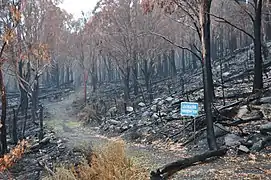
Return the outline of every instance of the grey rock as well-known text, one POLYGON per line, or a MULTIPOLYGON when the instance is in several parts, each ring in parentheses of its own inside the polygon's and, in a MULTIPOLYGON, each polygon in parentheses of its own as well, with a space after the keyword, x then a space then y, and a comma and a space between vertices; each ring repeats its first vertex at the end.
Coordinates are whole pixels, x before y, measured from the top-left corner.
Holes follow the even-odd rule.
POLYGON ((224 77, 228 77, 231 73, 229 72, 225 72, 221 75, 224 77))
POLYGON ((247 153, 250 151, 246 146, 242 145, 240 145, 238 149, 238 150, 242 152, 247 153))
POLYGON ((145 107, 146 106, 145 103, 141 102, 137 105, 140 107, 145 107))
POLYGON ((43 138, 40 142, 40 144, 45 144, 50 142, 51 137, 47 137, 43 138))
POLYGON ((263 133, 271 132, 271 122, 260 126, 260 131, 263 133))
POLYGON ((222 125, 220 124, 214 124, 214 132, 216 137, 220 137, 225 135, 228 134, 228 129, 222 125))
POLYGON ((242 144, 239 142, 243 139, 239 136, 234 134, 227 134, 224 138, 226 147, 227 146, 232 146, 230 147, 235 146, 242 144))
POLYGON ((137 131, 138 135, 139 133, 141 137, 144 136, 148 135, 148 133, 153 129, 150 127, 141 127, 143 128, 139 128, 137 131))
POLYGON ((151 109, 153 112, 157 112, 157 105, 153 105, 152 104, 151 109))
POLYGON ((122 129, 124 131, 129 129, 128 125, 124 125, 121 127, 121 131, 122 129))
POLYGON ((167 97, 166 100, 167 102, 171 102, 175 99, 171 97, 167 97))
POLYGON ((174 113, 171 117, 174 119, 176 119, 180 117, 181 116, 177 113, 174 113))
POLYGON ((142 113, 142 117, 150 117, 151 115, 152 114, 148 111, 146 111, 142 113))
POLYGON ((154 113, 152 116, 153 119, 158 119, 159 117, 157 113, 154 113))
POLYGON ((161 99, 162 98, 157 98, 153 100, 153 104, 157 104, 161 99))
POLYGON ((129 112, 133 112, 134 111, 133 107, 129 106, 127 108, 126 106, 126 111, 129 112))
POLYGON ((174 99, 171 103, 171 105, 180 104, 181 104, 181 100, 179 99, 174 99))
POLYGON ((164 117, 168 115, 167 114, 166 112, 160 112, 160 116, 164 117))
POLYGON ((110 125, 109 128, 109 130, 112 130, 116 127, 114 125, 110 125))
POLYGON ((109 119, 108 122, 109 123, 113 125, 118 125, 122 122, 112 119, 109 119))
POLYGON ((159 106, 163 105, 165 101, 163 100, 162 100, 157 103, 159 106))
POLYGON ((58 148, 61 150, 64 150, 65 149, 65 145, 63 144, 58 144, 58 148))
POLYGON ((116 132, 121 133, 122 132, 121 127, 117 126, 115 128, 116 132))
POLYGON ((247 106, 244 106, 240 107, 238 112, 236 116, 238 118, 243 118, 244 115, 248 113, 248 111, 247 106))
POLYGON ((260 140, 256 142, 256 144, 255 142, 251 148, 251 152, 257 152, 261 150, 263 146, 263 142, 264 141, 260 140))
POLYGON ((33 144, 30 148, 31 149, 35 149, 39 147, 39 143, 37 143, 33 144))
POLYGON ((181 110, 175 109, 171 111, 173 112, 171 113, 177 113, 181 110))
POLYGON ((118 112, 117 107, 111 107, 106 114, 110 116, 115 116, 117 113, 118 112))
POLYGON ((117 112, 117 107, 111 107, 108 111, 111 113, 117 112))
POLYGON ((143 120, 139 120, 137 123, 137 126, 143 126, 145 124, 143 120))
POLYGON ((260 99, 260 103, 271 103, 271 97, 264 97, 260 99))

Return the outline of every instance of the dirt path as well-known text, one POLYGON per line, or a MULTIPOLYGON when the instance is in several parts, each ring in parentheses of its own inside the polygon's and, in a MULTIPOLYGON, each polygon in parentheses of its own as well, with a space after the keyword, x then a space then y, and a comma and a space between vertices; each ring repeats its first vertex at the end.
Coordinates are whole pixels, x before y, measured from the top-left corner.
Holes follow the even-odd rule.
MULTIPOLYGON (((72 102, 81 96, 81 92, 71 94, 62 101, 58 102, 45 102, 45 110, 50 113, 50 117, 45 120, 45 126, 55 131, 57 136, 64 140, 69 148, 73 148, 79 146, 87 146, 92 145, 95 147, 101 146, 111 139, 99 135, 95 132, 95 128, 91 128, 89 127, 85 128, 80 125, 72 111, 72 102)), ((138 146, 127 143, 127 154, 141 164, 141 165, 149 170, 153 170, 158 167, 164 165, 177 159, 178 157, 175 155, 153 149, 149 147, 143 146, 138 146)))
MULTIPOLYGON (((49 118, 46 118, 45 125, 55 131, 57 136, 66 141, 66 144, 70 149, 78 146, 83 146, 87 147, 91 145, 98 147, 111 140, 96 133, 95 128, 83 128, 77 120, 72 108, 72 102, 82 96, 80 92, 71 94, 62 101, 58 102, 46 102, 45 110, 51 114, 49 118)), ((210 163, 202 163, 179 172, 174 179, 191 179, 196 180, 209 179, 243 179, 246 177, 252 177, 252 179, 270 179, 269 175, 265 175, 260 169, 254 167, 261 167, 264 169, 270 169, 271 156, 258 158, 252 162, 247 156, 234 156, 230 157, 220 158, 210 163)), ((153 170, 166 164, 181 158, 183 154, 179 153, 175 153, 157 150, 147 146, 135 146, 137 145, 127 143, 127 154, 142 166, 149 170, 153 170)))

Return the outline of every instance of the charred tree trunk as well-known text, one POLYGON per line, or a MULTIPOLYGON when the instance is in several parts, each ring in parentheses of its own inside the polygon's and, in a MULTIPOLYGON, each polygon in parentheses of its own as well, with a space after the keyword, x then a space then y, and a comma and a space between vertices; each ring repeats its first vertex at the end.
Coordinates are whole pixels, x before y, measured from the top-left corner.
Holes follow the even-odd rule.
POLYGON ((206 116, 207 134, 207 139, 210 151, 211 150, 217 149, 217 145, 215 136, 214 132, 213 121, 212 109, 211 108, 212 94, 208 93, 214 89, 210 89, 212 85, 212 72, 209 70, 210 66, 210 13, 210 9, 212 1, 210 0, 202 0, 199 6, 199 13, 200 21, 201 33, 202 55, 203 72, 204 90, 204 108, 206 116))
POLYGON ((54 74, 54 81, 57 88, 59 88, 60 83, 59 82, 59 65, 57 62, 55 65, 53 76, 54 74))
MULTIPOLYGON (((120 69, 122 73, 122 77, 124 88, 124 100, 126 104, 130 98, 130 87, 129 83, 130 77, 130 67, 127 66, 124 73, 124 70, 120 69)), ((125 110, 126 112, 126 108, 125 106, 125 110)))
POLYGON ((37 110, 38 98, 39 84, 38 75, 35 76, 33 91, 32 94, 32 102, 31 109, 32 117, 32 121, 35 123, 37 119, 36 112, 37 110))
MULTIPOLYGON (((192 64, 192 69, 197 69, 198 68, 197 64, 197 60, 198 60, 196 56, 193 54, 191 54, 192 58, 192 62, 191 66, 192 64)), ((195 47, 193 46, 195 45, 191 45, 191 48, 194 53, 198 54, 195 47)))
POLYGON ((1 97, 2 105, 1 122, 0 120, 1 126, 1 135, 0 133, 1 141, 1 153, 0 155, 4 155, 7 151, 7 147, 6 132, 6 119, 7 103, 6 94, 6 90, 4 82, 3 70, 2 64, 0 67, 0 83, 1 97))
POLYGON ((91 70, 91 82, 93 90, 93 92, 96 92, 97 88, 98 81, 97 68, 96 63, 95 61, 92 65, 91 70))
POLYGON ((60 70, 60 84, 64 84, 65 82, 65 67, 63 64, 63 66, 60 70))
POLYGON ((130 68, 127 68, 126 71, 126 73, 124 73, 122 79, 123 77, 124 91, 124 111, 126 115, 127 112, 127 104, 130 98, 130 88, 129 84, 130 76, 130 68))
POLYGON ((50 77, 50 73, 48 68, 46 71, 46 85, 49 87, 51 87, 50 77))
POLYGON ((161 55, 158 55, 158 65, 157 70, 158 68, 158 74, 159 78, 163 77, 163 68, 162 64, 161 60, 162 62, 161 58, 162 59, 161 55))
POLYGON ((103 60, 104 60, 104 64, 106 68, 107 72, 107 81, 109 82, 113 81, 111 80, 114 79, 114 75, 112 66, 108 57, 104 57, 103 60))
POLYGON ((233 27, 231 27, 230 37, 230 41, 229 45, 231 52, 232 52, 237 49, 237 38, 235 33, 233 27))
MULTIPOLYGON (((25 90, 26 87, 23 85, 25 84, 21 79, 20 82, 21 82, 19 87, 20 91, 20 102, 22 107, 21 110, 22 114, 24 114, 27 101, 27 92, 25 90), (23 86, 25 87, 22 87, 23 86)), ((19 74, 20 78, 25 79, 23 80, 27 81, 25 76, 23 74, 23 67, 24 63, 21 61, 19 61, 19 67, 18 65, 19 70, 19 74)))
POLYGON ((40 129, 39 134, 39 140, 41 141, 42 140, 44 136, 43 129, 43 107, 41 104, 40 108, 39 119, 40 119, 39 124, 40 129))
POLYGON ((216 31, 215 33, 213 29, 212 33, 211 44, 211 57, 213 60, 217 59, 217 48, 216 43, 217 45, 217 40, 215 35, 216 31))
POLYGON ((133 70, 133 83, 134 95, 137 96, 138 94, 138 71, 137 56, 135 52, 134 51, 134 55, 133 59, 134 57, 132 72, 133 70))
POLYGON ((270 16, 271 16, 270 14, 266 14, 265 18, 266 24, 266 28, 265 29, 266 33, 265 31, 266 36, 266 40, 271 40, 271 20, 270 16))
POLYGON ((168 70, 169 72, 168 65, 168 57, 166 51, 163 56, 163 67, 162 65, 163 69, 163 77, 168 77, 169 73, 168 70))
POLYGON ((254 28, 254 52, 255 56, 254 63, 254 75, 253 88, 253 92, 255 92, 263 88, 263 84, 262 69, 262 60, 261 41, 261 28, 262 4, 262 0, 258 0, 255 8, 255 20, 253 24, 254 28))
POLYGON ((185 74, 186 70, 185 65, 185 51, 183 48, 181 55, 181 64, 182 70, 182 74, 185 74))
POLYGON ((70 69, 71 81, 73 85, 74 83, 74 76, 72 68, 70 69))
POLYGON ((173 77, 174 75, 174 78, 177 74, 177 72, 175 60, 175 51, 173 48, 170 52, 170 57, 171 71, 173 77))
POLYGON ((28 100, 27 98, 27 102, 26 111, 24 113, 24 121, 22 127, 22 133, 21 131, 22 134, 20 138, 20 139, 24 139, 25 137, 25 133, 26 127, 28 116, 28 109, 27 111, 28 107, 28 100))
POLYGON ((13 113, 12 126, 12 138, 13 144, 17 144, 18 140, 17 127, 17 118, 18 120, 17 114, 15 110, 16 109, 13 109, 13 113))
MULTIPOLYGON (((212 74, 211 59, 210 54, 210 50, 209 50, 208 55, 209 56, 205 61, 207 73, 206 76, 208 77, 206 77, 208 81, 208 94, 210 98, 211 103, 212 102, 215 96, 214 90, 213 79, 212 74)), ((211 49, 210 48, 210 29, 209 31, 209 40, 208 49, 211 49)), ((209 24, 208 22, 207 24, 209 24)))

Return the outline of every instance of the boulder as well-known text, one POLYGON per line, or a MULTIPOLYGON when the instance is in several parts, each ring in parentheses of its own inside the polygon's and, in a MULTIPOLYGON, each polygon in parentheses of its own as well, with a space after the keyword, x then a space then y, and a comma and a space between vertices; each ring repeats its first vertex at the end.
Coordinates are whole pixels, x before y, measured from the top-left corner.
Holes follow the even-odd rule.
POLYGON ((214 124, 214 132, 216 137, 220 137, 225 135, 228 134, 228 129, 222 125, 220 124, 214 124))
POLYGON ((269 104, 262 104, 260 110, 262 113, 265 119, 270 119, 271 117, 271 105, 269 104))
POLYGON ((263 146, 263 142, 264 141, 260 140, 255 143, 253 145, 250 150, 252 151, 250 152, 257 152, 261 150, 263 146))
POLYGON ((238 112, 237 113, 236 117, 239 118, 243 118, 244 115, 248 113, 248 111, 247 106, 243 106, 241 107, 240 107, 238 112))
POLYGON ((260 126, 260 132, 263 133, 271 132, 271 122, 268 123, 260 126))
POLYGON ((240 145, 238 149, 238 151, 242 152, 247 153, 250 151, 246 146, 242 145, 240 145))
POLYGON ((227 146, 232 146, 230 147, 235 146, 242 144, 239 142, 243 139, 239 136, 234 134, 227 134, 224 138, 226 147, 227 146))

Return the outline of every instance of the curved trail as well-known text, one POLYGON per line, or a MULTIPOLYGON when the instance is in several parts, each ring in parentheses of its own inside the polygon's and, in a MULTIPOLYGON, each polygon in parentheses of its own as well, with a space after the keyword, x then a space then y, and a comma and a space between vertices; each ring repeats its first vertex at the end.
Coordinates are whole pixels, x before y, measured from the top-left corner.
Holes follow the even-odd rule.
MULTIPOLYGON (((94 146, 94 148, 103 146, 107 142, 115 138, 111 139, 100 135, 94 128, 88 127, 83 127, 77 120, 76 115, 73 111, 72 106, 73 101, 82 97, 82 93, 78 92, 66 96, 62 101, 54 102, 45 102, 45 111, 49 113, 50 117, 45 119, 45 125, 53 130, 57 136, 64 140, 65 144, 68 148, 72 148, 80 146, 84 148, 94 146)), ((190 167, 178 172, 173 179, 180 180, 204 180, 219 179, 223 180, 232 179, 231 177, 239 176, 237 168, 240 168, 240 163, 235 161, 227 161, 222 158, 209 163, 200 163, 195 166, 190 167)), ((165 150, 158 150, 148 146, 137 145, 127 142, 126 143, 126 149, 127 155, 133 159, 140 165, 149 171, 154 170, 166 164, 177 160, 183 157, 184 153, 182 151, 172 152, 165 150)), ((247 162, 247 159, 242 159, 239 161, 247 162)), ((261 164, 260 159, 257 163, 261 164)), ((270 166, 270 161, 267 165, 270 166)))
MULTIPOLYGON (((45 109, 51 116, 45 120, 45 126, 51 129, 55 132, 57 136, 64 140, 67 147, 72 148, 84 145, 85 146, 93 145, 95 147, 101 146, 111 139, 99 135, 95 132, 95 128, 85 127, 81 126, 79 122, 76 119, 76 115, 72 111, 72 102, 78 98, 79 98, 81 93, 73 93, 63 99, 63 101, 55 102, 45 102, 45 109)), ((153 170, 166 164, 178 159, 177 155, 156 150, 150 147, 142 146, 138 146, 127 143, 126 149, 128 156, 136 160, 140 165, 149 170, 153 170)))

